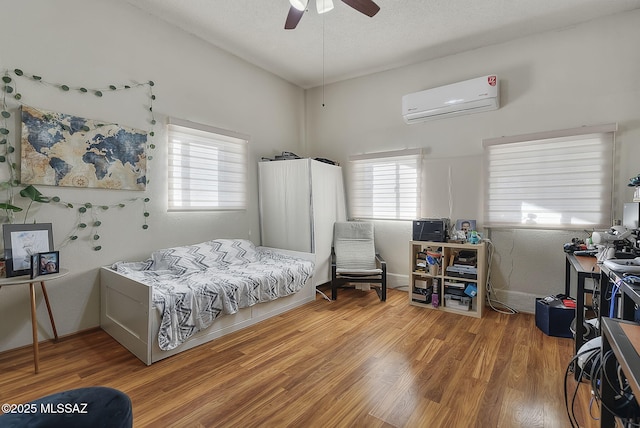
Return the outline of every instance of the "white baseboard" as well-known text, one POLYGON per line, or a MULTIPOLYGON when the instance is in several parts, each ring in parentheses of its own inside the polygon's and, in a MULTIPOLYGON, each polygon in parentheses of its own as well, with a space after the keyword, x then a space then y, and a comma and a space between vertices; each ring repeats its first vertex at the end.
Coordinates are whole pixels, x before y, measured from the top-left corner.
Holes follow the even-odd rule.
POLYGON ((404 291, 408 291, 409 277, 408 275, 398 274, 391 273, 387 272, 387 288, 399 289, 404 291))
MULTIPOLYGON (((492 291, 492 295, 493 299, 505 304, 519 312, 534 314, 535 312, 535 299, 538 297, 542 297, 533 294, 520 292, 497 289, 493 288, 492 291)), ((497 309, 501 307, 496 304, 497 309)))

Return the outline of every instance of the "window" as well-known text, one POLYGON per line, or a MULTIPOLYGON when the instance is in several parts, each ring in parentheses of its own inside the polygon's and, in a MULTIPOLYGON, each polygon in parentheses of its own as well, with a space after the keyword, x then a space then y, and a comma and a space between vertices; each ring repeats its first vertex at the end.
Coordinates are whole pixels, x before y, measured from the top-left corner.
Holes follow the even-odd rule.
POLYGON ((420 205, 420 190, 422 153, 421 149, 416 149, 354 156, 350 156, 351 168, 351 180, 350 213, 352 218, 371 219, 390 219, 409 220, 417 218, 420 205))
POLYGON ((246 210, 247 192, 247 160, 248 138, 230 132, 207 126, 179 120, 171 119, 168 129, 169 148, 168 159, 168 210, 183 211, 212 210, 246 210))
POLYGON ((551 229, 609 228, 612 222, 613 166, 614 139, 617 125, 612 124, 533 134, 484 140, 485 176, 485 225, 489 227, 515 227, 551 229))

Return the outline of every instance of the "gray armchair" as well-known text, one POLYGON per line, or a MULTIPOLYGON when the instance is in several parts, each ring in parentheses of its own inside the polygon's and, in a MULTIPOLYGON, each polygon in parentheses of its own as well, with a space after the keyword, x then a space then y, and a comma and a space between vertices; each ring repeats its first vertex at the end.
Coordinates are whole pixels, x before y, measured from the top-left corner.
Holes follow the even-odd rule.
POLYGON ((386 263, 375 249, 373 224, 366 222, 335 222, 334 227, 334 239, 332 253, 332 264, 331 268, 332 276, 331 284, 332 290, 332 300, 337 300, 337 288, 342 288, 351 283, 368 283, 373 286, 381 301, 386 301, 386 263))

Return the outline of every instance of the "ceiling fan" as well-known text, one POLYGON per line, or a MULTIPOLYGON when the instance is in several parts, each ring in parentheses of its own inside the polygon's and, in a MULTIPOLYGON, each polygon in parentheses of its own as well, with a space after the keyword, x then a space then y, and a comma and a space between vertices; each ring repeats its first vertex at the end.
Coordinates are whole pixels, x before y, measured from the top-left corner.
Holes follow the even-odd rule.
MULTIPOLYGON (((295 29, 305 11, 308 4, 308 0, 290 0, 291 6, 285 22, 285 29, 295 29)), ((381 8, 372 0, 340 0, 344 3, 358 11, 372 18, 381 8)), ((315 0, 318 13, 324 13, 333 9, 333 0, 315 0)))

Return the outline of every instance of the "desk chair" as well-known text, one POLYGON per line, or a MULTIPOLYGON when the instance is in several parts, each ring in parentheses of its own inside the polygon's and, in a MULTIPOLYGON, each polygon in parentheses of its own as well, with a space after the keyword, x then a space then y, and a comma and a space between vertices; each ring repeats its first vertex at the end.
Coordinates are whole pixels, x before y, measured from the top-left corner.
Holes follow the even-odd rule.
POLYGON ((372 284, 381 301, 386 301, 386 263, 375 250, 373 223, 364 222, 335 222, 334 227, 334 236, 331 271, 332 300, 337 300, 337 290, 347 284, 354 283, 367 283, 372 284))

